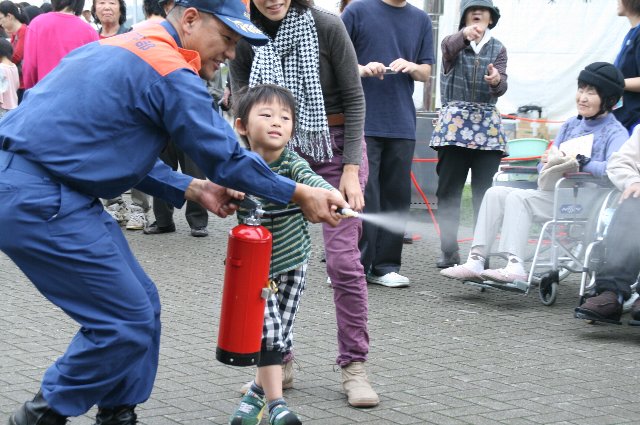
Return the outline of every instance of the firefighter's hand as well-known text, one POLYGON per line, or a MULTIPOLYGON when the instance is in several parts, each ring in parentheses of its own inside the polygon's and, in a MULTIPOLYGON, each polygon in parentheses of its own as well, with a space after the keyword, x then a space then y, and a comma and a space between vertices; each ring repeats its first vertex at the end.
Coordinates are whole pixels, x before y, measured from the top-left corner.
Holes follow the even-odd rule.
POLYGON ((334 227, 338 224, 341 218, 335 211, 339 208, 349 208, 348 204, 342 197, 339 191, 335 190, 329 190, 322 188, 317 188, 298 183, 294 192, 292 200, 301 207, 306 218, 312 223, 325 222, 334 227))
POLYGON ((229 215, 233 215, 238 208, 238 206, 230 201, 234 199, 242 200, 244 197, 244 193, 225 188, 210 181, 194 178, 188 187, 185 193, 185 199, 196 202, 219 217, 224 218, 229 215))

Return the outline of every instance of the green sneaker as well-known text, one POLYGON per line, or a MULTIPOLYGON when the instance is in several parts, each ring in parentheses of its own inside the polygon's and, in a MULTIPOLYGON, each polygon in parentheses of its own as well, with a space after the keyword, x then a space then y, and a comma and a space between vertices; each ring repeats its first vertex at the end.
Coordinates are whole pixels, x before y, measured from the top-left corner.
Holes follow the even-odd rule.
POLYGON ((298 416, 291 411, 289 409, 286 404, 280 404, 271 410, 270 415, 269 421, 270 425, 301 425, 302 423, 298 416))
POLYGON ((235 413, 230 416, 229 421, 229 425, 258 425, 262 418, 266 406, 266 402, 265 398, 258 395, 249 389, 246 394, 242 398, 240 403, 235 413))

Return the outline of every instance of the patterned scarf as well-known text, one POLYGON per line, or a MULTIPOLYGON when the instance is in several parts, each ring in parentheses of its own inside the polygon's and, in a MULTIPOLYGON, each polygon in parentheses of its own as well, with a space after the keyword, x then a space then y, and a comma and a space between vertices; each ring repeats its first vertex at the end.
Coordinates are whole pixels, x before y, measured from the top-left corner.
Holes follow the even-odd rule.
POLYGON ((324 106, 324 101, 319 76, 319 50, 318 39, 314 20, 309 9, 302 14, 290 8, 279 28, 275 37, 264 46, 254 48, 255 53, 249 81, 249 87, 267 83, 280 85, 291 90, 297 102, 296 123, 296 132, 290 143, 293 147, 310 156, 316 161, 321 161, 332 157, 332 153, 329 129, 324 106))

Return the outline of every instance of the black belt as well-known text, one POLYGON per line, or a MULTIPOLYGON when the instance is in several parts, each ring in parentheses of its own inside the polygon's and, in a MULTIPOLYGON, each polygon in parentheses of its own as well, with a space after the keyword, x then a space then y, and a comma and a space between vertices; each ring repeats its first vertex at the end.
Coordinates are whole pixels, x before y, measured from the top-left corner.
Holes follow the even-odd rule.
POLYGON ((18 154, 12 152, 0 150, 0 171, 6 168, 20 171, 25 173, 44 178, 51 178, 51 174, 46 169, 40 165, 24 158, 18 154))

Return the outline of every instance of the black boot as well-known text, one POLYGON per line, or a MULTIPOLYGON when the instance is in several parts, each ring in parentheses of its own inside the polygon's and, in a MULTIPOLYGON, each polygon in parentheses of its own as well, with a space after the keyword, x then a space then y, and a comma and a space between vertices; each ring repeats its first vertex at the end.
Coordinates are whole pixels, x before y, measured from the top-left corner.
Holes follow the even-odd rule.
POLYGON ((67 417, 60 415, 51 408, 43 397, 41 391, 39 391, 32 401, 27 402, 20 408, 9 418, 8 425, 64 425, 67 421, 67 417))
POLYGON ((99 408, 96 418, 96 425, 135 425, 137 422, 137 416, 134 410, 136 406, 120 406, 113 408, 99 408))
POLYGON ((437 261, 436 266, 439 268, 448 268, 460 264, 460 260, 459 251, 449 253, 443 252, 439 260, 437 261))

